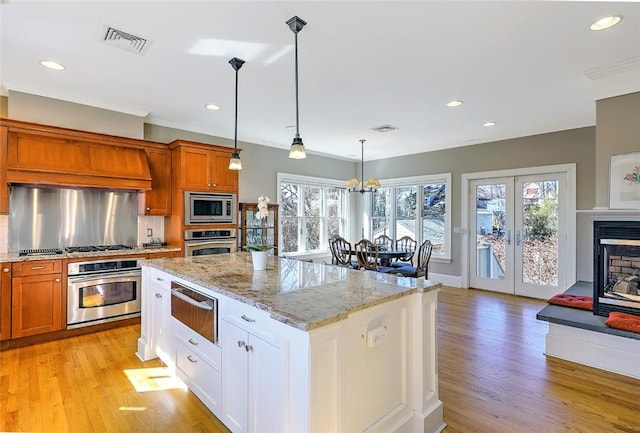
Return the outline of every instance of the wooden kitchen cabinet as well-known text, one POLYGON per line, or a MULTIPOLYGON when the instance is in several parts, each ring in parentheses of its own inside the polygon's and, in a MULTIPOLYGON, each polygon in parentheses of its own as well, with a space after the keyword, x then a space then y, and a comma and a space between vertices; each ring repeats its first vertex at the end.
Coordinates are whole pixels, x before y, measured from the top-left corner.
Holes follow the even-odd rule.
POLYGON ((63 329, 66 324, 64 316, 62 273, 61 268, 61 260, 45 260, 14 263, 12 268, 11 291, 11 337, 16 338, 45 333, 63 329))
POLYGON ((167 148, 151 148, 147 147, 145 151, 149 164, 151 175, 151 190, 144 192, 144 198, 141 203, 143 204, 143 215, 171 215, 171 151, 167 148))
POLYGON ((228 169, 229 162, 233 149, 229 149, 217 147, 212 150, 213 146, 179 140, 171 143, 171 147, 175 153, 173 162, 178 164, 180 185, 183 190, 237 193, 238 187, 238 171, 228 169))
POLYGON ((7 175, 5 167, 7 166, 7 155, 8 133, 8 128, 1 125, 0 130, 0 215, 8 214, 8 190, 7 175))
POLYGON ((0 341, 3 340, 9 339, 11 335, 11 265, 8 263, 0 263, 0 341))

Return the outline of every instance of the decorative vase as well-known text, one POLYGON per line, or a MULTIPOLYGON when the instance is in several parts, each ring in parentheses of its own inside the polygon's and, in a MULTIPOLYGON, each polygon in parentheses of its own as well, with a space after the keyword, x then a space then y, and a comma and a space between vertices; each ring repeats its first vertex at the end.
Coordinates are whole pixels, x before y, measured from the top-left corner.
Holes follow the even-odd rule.
POLYGON ((258 271, 262 270, 266 270, 267 265, 268 251, 251 251, 254 270, 258 271))

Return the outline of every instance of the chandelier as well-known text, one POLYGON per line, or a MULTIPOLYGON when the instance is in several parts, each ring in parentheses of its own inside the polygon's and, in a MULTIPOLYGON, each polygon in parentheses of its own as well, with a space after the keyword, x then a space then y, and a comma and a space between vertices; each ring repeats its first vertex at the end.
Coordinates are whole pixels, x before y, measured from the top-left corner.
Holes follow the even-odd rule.
POLYGON ((365 139, 360 139, 361 145, 361 179, 360 181, 356 178, 349 179, 346 183, 349 192, 358 192, 364 195, 365 192, 376 192, 381 185, 379 180, 374 178, 370 178, 365 181, 364 178, 364 145, 365 139))

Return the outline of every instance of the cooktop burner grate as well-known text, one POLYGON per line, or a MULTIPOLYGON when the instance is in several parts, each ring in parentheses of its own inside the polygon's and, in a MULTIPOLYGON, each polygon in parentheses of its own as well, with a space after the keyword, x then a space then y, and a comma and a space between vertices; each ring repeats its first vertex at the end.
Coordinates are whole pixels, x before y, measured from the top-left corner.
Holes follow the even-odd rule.
POLYGON ((125 245, 119 244, 117 245, 106 245, 88 246, 66 247, 65 250, 67 253, 82 252, 93 252, 108 251, 112 251, 132 249, 132 247, 125 245))
POLYGON ((40 249, 24 249, 19 251, 19 256, 26 256, 43 255, 62 254, 62 250, 58 248, 42 248, 40 249))

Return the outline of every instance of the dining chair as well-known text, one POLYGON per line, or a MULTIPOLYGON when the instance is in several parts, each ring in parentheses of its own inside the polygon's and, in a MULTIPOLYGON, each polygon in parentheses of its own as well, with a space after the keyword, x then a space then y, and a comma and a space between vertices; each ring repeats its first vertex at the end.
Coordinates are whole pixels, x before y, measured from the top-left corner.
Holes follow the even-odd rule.
POLYGON ((394 267, 407 266, 413 266, 413 259, 415 252, 417 248, 417 242, 411 237, 407 235, 402 237, 396 241, 396 250, 405 250, 406 252, 405 256, 400 257, 394 262, 390 265, 394 267))
POLYGON ((428 280, 428 266, 433 247, 431 242, 429 240, 425 240, 420 246, 417 256, 417 267, 409 266, 402 266, 394 268, 393 273, 404 276, 417 278, 422 277, 428 280))
POLYGON ((355 269, 359 269, 359 265, 356 260, 352 260, 352 248, 350 242, 343 238, 337 235, 333 242, 333 250, 335 251, 335 255, 336 265, 355 269))
POLYGON ((388 273, 394 270, 394 268, 379 265, 379 246, 366 239, 363 239, 355 244, 356 257, 359 265, 359 268, 363 270, 370 270, 384 273, 388 273))
POLYGON ((386 235, 386 234, 382 234, 375 238, 373 243, 378 246, 383 248, 389 250, 393 248, 393 239, 386 235))
POLYGON ((331 235, 328 240, 329 248, 332 258, 331 260, 331 264, 338 264, 338 257, 337 252, 335 248, 335 243, 336 239, 340 236, 336 235, 331 235))

